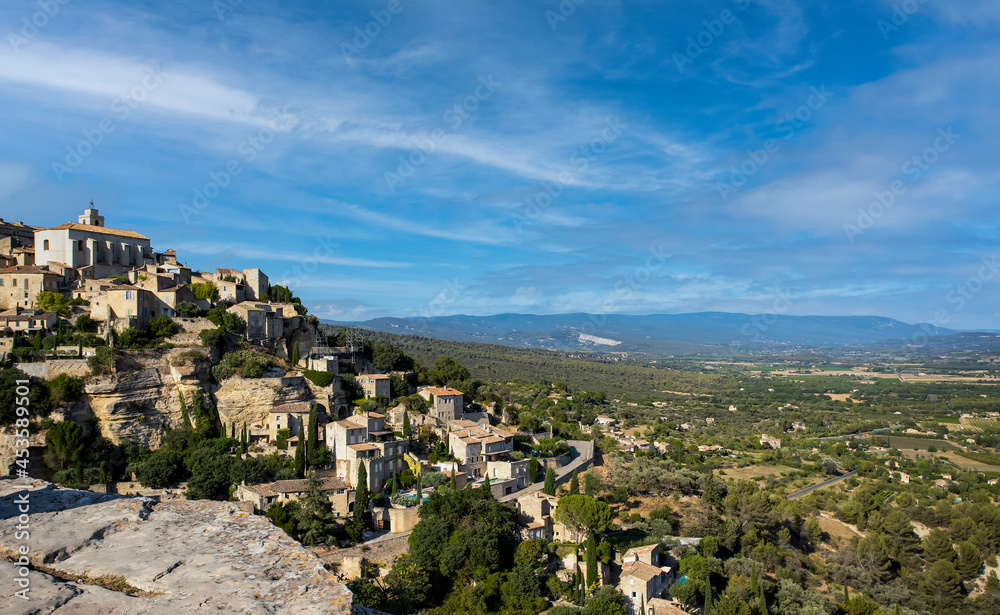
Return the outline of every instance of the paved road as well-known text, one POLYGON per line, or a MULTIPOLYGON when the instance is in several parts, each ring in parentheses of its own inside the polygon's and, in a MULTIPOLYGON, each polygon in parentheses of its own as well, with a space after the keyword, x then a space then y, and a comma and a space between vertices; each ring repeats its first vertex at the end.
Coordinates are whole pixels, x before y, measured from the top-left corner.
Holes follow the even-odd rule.
POLYGON ((850 477, 856 475, 857 471, 851 471, 849 473, 836 477, 815 485, 811 486, 787 496, 787 499, 791 500, 806 495, 815 490, 837 483, 850 477))
MULTIPOLYGON (((556 470, 556 481, 557 485, 561 479, 570 475, 582 465, 593 457, 594 445, 593 441, 567 441, 571 451, 570 455, 571 459, 569 464, 556 470)), ((541 490, 544 486, 544 481, 539 481, 509 495, 504 496, 498 499, 504 502, 513 500, 523 495, 541 490)))

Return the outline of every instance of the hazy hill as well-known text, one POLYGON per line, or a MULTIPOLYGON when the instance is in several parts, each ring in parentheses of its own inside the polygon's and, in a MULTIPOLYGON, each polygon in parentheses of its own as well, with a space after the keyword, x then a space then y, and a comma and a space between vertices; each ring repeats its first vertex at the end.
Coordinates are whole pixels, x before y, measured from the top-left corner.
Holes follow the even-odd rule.
MULTIPOLYGON (((922 327, 883 317, 867 316, 832 317, 818 316, 755 315, 717 312, 703 312, 686 314, 626 315, 605 315, 581 313, 552 315, 502 314, 487 316, 454 315, 450 316, 402 318, 380 318, 352 324, 361 328, 457 341, 472 341, 512 346, 557 349, 592 349, 615 352, 689 353, 718 352, 728 353, 764 349, 856 346, 891 340, 922 338, 926 335, 922 327)), ((952 330, 937 328, 938 336, 958 333, 952 330)))

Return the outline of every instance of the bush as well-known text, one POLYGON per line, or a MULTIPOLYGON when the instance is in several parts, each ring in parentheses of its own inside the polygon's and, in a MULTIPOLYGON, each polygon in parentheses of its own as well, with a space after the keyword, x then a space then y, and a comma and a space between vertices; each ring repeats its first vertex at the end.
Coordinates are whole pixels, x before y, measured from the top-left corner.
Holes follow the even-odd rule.
POLYGON ((196 299, 206 299, 214 303, 218 300, 218 290, 215 284, 211 282, 206 282, 204 283, 197 283, 189 285, 189 287, 196 299))
POLYGON ((149 329, 153 336, 160 339, 172 336, 178 332, 178 327, 170 318, 165 315, 161 315, 153 319, 149 322, 149 329))
POLYGON ((95 355, 88 357, 87 362, 92 375, 100 375, 113 373, 116 367, 120 355, 114 349, 104 346, 96 347, 95 355))
POLYGON ((185 301, 181 301, 176 304, 175 309, 177 314, 183 317, 196 317, 202 314, 202 310, 194 303, 185 301))
POLYGON ((312 370, 304 370, 303 375, 314 384, 321 387, 326 387, 331 385, 336 378, 336 374, 332 372, 324 372, 312 370))
POLYGON ((54 404, 63 401, 73 402, 79 399, 82 391, 82 380, 63 373, 50 380, 46 383, 51 393, 51 399, 54 404))
POLYGON ((81 333, 89 333, 96 332, 98 324, 90 315, 85 313, 78 316, 74 325, 76 330, 81 333))
POLYGON ((263 376, 264 370, 271 364, 267 359, 247 350, 241 350, 225 354, 219 364, 212 368, 213 376, 220 381, 227 379, 238 372, 243 378, 259 378, 263 376))
POLYGON ((150 346, 150 339, 147 331, 130 327, 122 331, 118 336, 116 342, 116 346, 125 349, 142 349, 150 346))

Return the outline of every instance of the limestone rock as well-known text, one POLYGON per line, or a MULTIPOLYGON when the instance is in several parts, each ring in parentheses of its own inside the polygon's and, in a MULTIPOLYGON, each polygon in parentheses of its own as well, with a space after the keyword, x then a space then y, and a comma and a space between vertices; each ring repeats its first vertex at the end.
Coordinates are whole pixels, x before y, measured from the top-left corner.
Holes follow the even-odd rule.
POLYGON ((36 482, 28 485, 10 480, 0 480, 0 555, 9 561, 2 564, 5 579, 13 579, 17 573, 16 550, 22 542, 31 548, 30 602, 14 596, 15 583, 5 583, 0 592, 4 613, 104 614, 213 612, 239 614, 250 613, 343 614, 352 613, 353 595, 323 567, 318 558, 262 517, 244 513, 231 503, 201 501, 170 501, 157 503, 148 499, 99 494, 56 488, 52 484, 36 482), (19 514, 15 500, 27 491, 29 497, 31 536, 23 541, 14 537, 19 514), (138 593, 134 596, 118 590, 128 588, 138 593))
POLYGON ((234 376, 225 380, 215 394, 218 412, 221 422, 225 425, 235 422, 239 427, 245 422, 249 425, 264 425, 269 412, 274 405, 311 400, 312 395, 304 377, 297 376, 245 379, 238 376, 234 376))

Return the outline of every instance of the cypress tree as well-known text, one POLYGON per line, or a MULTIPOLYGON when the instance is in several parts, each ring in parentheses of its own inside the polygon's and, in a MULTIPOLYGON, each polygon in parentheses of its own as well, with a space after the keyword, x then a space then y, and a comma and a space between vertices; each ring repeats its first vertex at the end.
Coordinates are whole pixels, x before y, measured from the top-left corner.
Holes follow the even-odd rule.
POLYGON ((421 472, 419 468, 416 474, 416 494, 417 492, 416 500, 418 508, 422 503, 422 495, 421 472))
POLYGON ((488 472, 485 477, 483 488, 485 491, 485 497, 489 499, 493 498, 490 479, 488 472))
POLYGON ((391 480, 392 480, 392 489, 391 494, 395 496, 398 492, 398 488, 399 480, 398 475, 394 475, 391 480))
POLYGON ((403 422, 402 427, 402 432, 403 438, 409 440, 411 437, 411 426, 408 413, 404 408, 403 422))
POLYGON ((642 615, 646 615, 646 613, 644 595, 641 596, 640 609, 640 614, 642 615))
POLYGON ((590 532, 586 542, 586 558, 587 564, 586 573, 586 583, 588 588, 593 587, 598 583, 597 545, 597 542, 593 532, 590 532))
POLYGON ((299 350, 299 346, 297 342, 293 342, 293 345, 291 357, 291 363, 293 368, 297 366, 299 362, 300 358, 299 350))
POLYGON ((315 458, 318 442, 318 408, 316 403, 312 403, 310 407, 306 453, 307 466, 311 467, 315 465, 315 458))
POLYGON ((529 465, 529 481, 531 484, 536 483, 540 464, 537 458, 533 456, 530 460, 529 465))
MULTIPOLYGON (((569 490, 568 495, 579 495, 579 482, 578 475, 577 471, 574 471, 569 486, 569 490)), ((589 585, 589 578, 588 583, 589 585)))
POLYGON ((241 432, 241 449, 243 454, 246 454, 248 451, 248 431, 246 422, 244 420, 243 426, 241 432))
POLYGON ((294 462, 295 471, 298 478, 302 478, 304 476, 305 466, 305 457, 304 453, 305 445, 305 435, 300 422, 298 433, 294 462))
POLYGON ((369 499, 367 469, 362 461, 358 466, 356 485, 355 484, 356 496, 352 512, 352 519, 347 529, 352 541, 356 542, 360 542, 362 538, 362 533, 367 526, 367 522, 369 499))
POLYGON ((235 425, 235 421, 232 421, 231 424, 230 434, 230 438, 234 439, 236 438, 235 425))
POLYGON ((182 415, 181 416, 181 427, 184 429, 189 429, 193 427, 191 423, 188 409, 183 393, 179 393, 180 402, 182 415))
POLYGON ((711 587, 710 577, 707 577, 705 583, 705 596, 704 607, 703 611, 704 615, 712 615, 713 606, 712 585, 711 587))
POLYGON ((457 471, 457 463, 453 463, 453 467, 451 475, 450 484, 452 490, 455 490, 457 487, 457 481, 456 477, 457 471))
POLYGON ((546 469, 545 480, 543 488, 543 493, 551 496, 555 494, 555 471, 551 467, 546 469))

